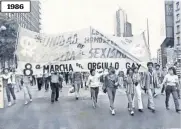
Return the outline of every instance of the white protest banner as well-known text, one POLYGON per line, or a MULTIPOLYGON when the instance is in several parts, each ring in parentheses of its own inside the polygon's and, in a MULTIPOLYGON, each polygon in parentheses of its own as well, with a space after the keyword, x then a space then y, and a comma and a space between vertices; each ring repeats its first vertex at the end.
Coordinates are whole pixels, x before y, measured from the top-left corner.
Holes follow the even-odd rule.
POLYGON ((44 73, 49 73, 53 71, 62 72, 70 72, 75 71, 86 72, 91 70, 89 69, 96 69, 101 71, 110 67, 110 66, 114 67, 117 71, 125 71, 130 67, 138 67, 140 72, 144 72, 146 70, 139 64, 134 62, 130 59, 126 58, 117 59, 113 58, 113 59, 110 58, 106 60, 102 58, 97 58, 96 60, 94 59, 84 59, 73 61, 69 61, 55 62, 50 64, 46 64, 40 63, 39 64, 35 63, 19 62, 18 66, 19 65, 20 65, 17 70, 18 73, 21 73, 23 70, 25 75, 28 74, 33 74, 35 73, 39 75, 40 73, 40 75, 44 73))
POLYGON ((142 62, 149 62, 151 60, 151 56, 149 48, 146 42, 144 33, 141 33, 143 34, 132 36, 134 37, 126 37, 122 38, 124 37, 108 36, 108 37, 117 43, 117 45, 121 47, 121 48, 125 50, 129 53, 133 55, 137 58, 142 62))
POLYGON ((3 80, 4 79, 0 78, 0 108, 4 108, 4 93, 3 84, 3 80))
MULTIPOLYGON (((35 33, 25 29, 20 29, 20 33, 19 42, 16 53, 18 58, 18 65, 17 72, 20 74, 28 74, 24 71, 29 71, 29 74, 43 74, 43 68, 47 65, 53 65, 59 65, 55 68, 60 70, 57 71, 88 71, 87 63, 91 61, 93 62, 98 61, 111 63, 117 61, 123 66, 126 65, 127 60, 131 61, 137 64, 139 64, 137 60, 135 62, 135 57, 128 53, 124 51, 123 52, 116 48, 116 44, 112 41, 115 45, 114 47, 109 43, 109 39, 105 39, 104 35, 94 35, 89 27, 88 29, 83 29, 79 31, 73 32, 64 33, 58 36, 55 36, 35 33), (83 69, 81 69, 76 66, 79 64, 86 67, 83 69), (23 70, 28 69, 30 70, 23 70)), ((120 67, 124 69, 126 67, 120 67)))

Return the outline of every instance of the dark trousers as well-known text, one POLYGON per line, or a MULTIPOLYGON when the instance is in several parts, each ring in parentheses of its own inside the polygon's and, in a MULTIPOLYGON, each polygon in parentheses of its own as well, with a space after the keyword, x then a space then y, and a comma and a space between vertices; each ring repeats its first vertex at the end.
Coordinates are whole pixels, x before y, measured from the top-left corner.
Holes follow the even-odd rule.
POLYGON ((65 79, 66 85, 68 84, 68 78, 65 79))
POLYGON ((93 101, 97 103, 97 100, 99 91, 99 87, 92 87, 90 88, 91 92, 91 96, 93 100, 93 101))
POLYGON ((161 90, 161 93, 164 93, 165 89, 165 85, 164 84, 161 90))
POLYGON ((165 101, 166 107, 169 107, 169 100, 170 94, 172 94, 175 105, 175 109, 179 109, 179 104, 177 91, 176 86, 167 86, 166 89, 166 100, 165 101))
POLYGON ((56 99, 57 101, 59 97, 59 85, 60 87, 59 83, 51 83, 51 88, 52 92, 51 96, 51 100, 53 103, 56 99))
POLYGON ((49 82, 47 78, 45 78, 45 90, 48 90, 49 88, 49 82))
POLYGON ((42 84, 42 78, 37 78, 37 80, 38 90, 41 90, 42 84))
POLYGON ((16 100, 15 92, 14 91, 14 86, 13 88, 12 84, 7 84, 6 89, 6 91, 8 102, 11 102, 11 96, 9 95, 12 95, 14 101, 15 100, 16 100))
POLYGON ((178 98, 181 98, 180 89, 178 88, 177 90, 178 98))

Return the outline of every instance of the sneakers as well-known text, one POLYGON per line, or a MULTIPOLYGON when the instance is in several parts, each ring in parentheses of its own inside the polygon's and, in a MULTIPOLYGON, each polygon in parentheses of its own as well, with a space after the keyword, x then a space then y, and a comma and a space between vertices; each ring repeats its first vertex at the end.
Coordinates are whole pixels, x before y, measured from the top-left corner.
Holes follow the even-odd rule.
POLYGON ((23 104, 27 105, 28 103, 28 101, 24 101, 26 102, 23 104))
POLYGON ((134 111, 132 111, 131 110, 130 115, 134 116, 134 111))
POLYGON ((110 107, 111 114, 114 115, 115 115, 115 110, 110 107))
POLYGON ((113 108, 112 113, 112 115, 115 115, 115 110, 113 108))
POLYGON ((155 92, 153 96, 155 99, 157 96, 157 94, 155 92))
POLYGON ((176 109, 176 112, 179 113, 180 113, 181 109, 176 109))
POLYGON ((8 102, 8 107, 9 107, 13 104, 11 102, 8 102))
POLYGON ((138 109, 139 112, 143 112, 143 110, 142 109, 138 109))
POLYGON ((16 100, 14 100, 14 104, 16 104, 16 100))
POLYGON ((34 100, 30 99, 30 103, 31 102, 34 100))
POLYGON ((147 108, 153 112, 151 113, 155 113, 155 109, 153 109, 149 107, 147 108))
POLYGON ((170 110, 170 108, 168 107, 165 108, 168 110, 170 110))

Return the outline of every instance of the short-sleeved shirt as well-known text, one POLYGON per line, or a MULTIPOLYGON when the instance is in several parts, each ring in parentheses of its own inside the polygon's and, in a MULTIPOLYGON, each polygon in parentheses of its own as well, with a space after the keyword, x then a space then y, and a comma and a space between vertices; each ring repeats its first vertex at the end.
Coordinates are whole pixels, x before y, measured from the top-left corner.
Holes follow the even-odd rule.
POLYGON ((177 75, 173 75, 167 74, 164 79, 165 82, 166 80, 166 84, 170 86, 176 86, 176 83, 180 82, 179 81, 178 76, 177 75))

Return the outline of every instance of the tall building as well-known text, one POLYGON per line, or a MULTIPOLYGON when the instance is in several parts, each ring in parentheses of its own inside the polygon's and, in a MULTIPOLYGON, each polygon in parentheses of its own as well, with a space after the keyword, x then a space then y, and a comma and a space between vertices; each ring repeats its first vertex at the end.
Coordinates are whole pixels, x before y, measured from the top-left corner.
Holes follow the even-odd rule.
POLYGON ((126 22, 126 28, 125 37, 132 37, 133 36, 132 31, 132 24, 128 22, 126 22))
POLYGON ((174 17, 173 4, 175 2, 171 1, 165 1, 165 23, 166 33, 166 37, 162 44, 161 45, 161 49, 162 61, 162 65, 163 67, 167 65, 168 61, 167 56, 168 58, 167 54, 167 50, 169 50, 166 48, 173 48, 174 46, 174 19, 173 21, 174 17))
POLYGON ((161 49, 158 49, 157 52, 157 64, 159 64, 162 68, 162 62, 161 49))
POLYGON ((178 67, 177 69, 177 73, 180 77, 181 75, 181 39, 180 41, 181 35, 181 2, 180 0, 176 0, 175 2, 174 0, 174 44, 176 59, 178 67))
POLYGON ((181 39, 180 41, 181 35, 181 1, 179 0, 175 1, 174 2, 174 45, 176 57, 176 60, 181 63, 181 39))
POLYGON ((127 16, 123 10, 122 9, 118 9, 116 12, 115 21, 115 36, 122 37, 130 37, 134 36, 132 34, 132 24, 128 22, 127 21, 127 16))
POLYGON ((31 31, 40 32, 41 28, 40 29, 41 23, 41 11, 40 13, 41 9, 41 2, 40 4, 39 0, 34 0, 36 1, 31 1, 31 12, 29 13, 0 13, 0 16, 3 17, 4 17, 15 20, 21 27, 31 30, 31 31))

